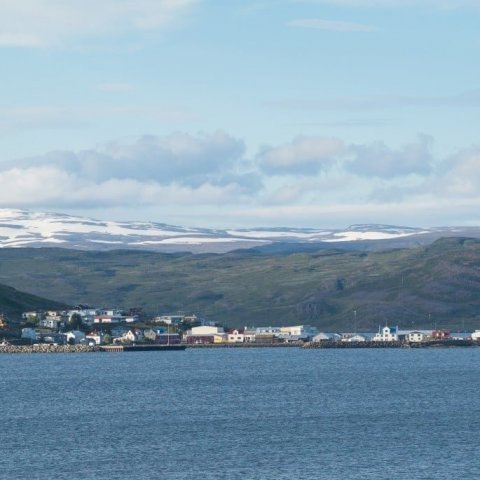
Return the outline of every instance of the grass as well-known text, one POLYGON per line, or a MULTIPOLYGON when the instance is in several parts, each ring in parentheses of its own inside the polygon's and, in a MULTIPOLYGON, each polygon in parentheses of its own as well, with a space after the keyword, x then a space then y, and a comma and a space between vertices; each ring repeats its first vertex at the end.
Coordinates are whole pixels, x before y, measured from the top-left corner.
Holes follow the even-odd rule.
POLYGON ((480 321, 480 242, 469 239, 442 239, 427 247, 370 253, 332 250, 300 253, 261 255, 254 251, 242 251, 219 255, 163 254, 133 251, 89 252, 55 249, 0 250, 0 281, 42 297, 52 298, 68 304, 85 303, 98 306, 141 307, 150 314, 180 311, 191 312, 231 326, 308 323, 330 330, 353 330, 354 317, 353 310, 357 311, 358 329, 371 330, 383 323, 397 323, 406 327, 430 327, 435 321, 438 326, 475 328, 480 321))

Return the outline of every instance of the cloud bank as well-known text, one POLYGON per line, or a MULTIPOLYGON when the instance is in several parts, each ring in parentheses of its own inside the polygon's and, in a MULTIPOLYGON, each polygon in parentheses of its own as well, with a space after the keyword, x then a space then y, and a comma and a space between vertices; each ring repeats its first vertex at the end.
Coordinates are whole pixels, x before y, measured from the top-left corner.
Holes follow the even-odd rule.
MULTIPOLYGON (((472 223, 476 219, 480 194, 480 147, 470 147, 442 159, 434 156, 434 139, 421 134, 415 141, 393 148, 380 141, 367 144, 348 144, 338 138, 319 136, 300 136, 282 144, 264 147, 250 158, 247 154, 244 141, 223 131, 210 133, 189 134, 180 132, 165 136, 144 136, 131 143, 112 142, 100 148, 80 151, 58 151, 32 158, 0 163, 0 206, 5 207, 60 210, 69 209, 167 209, 174 213, 201 211, 203 217, 220 214, 230 222, 239 222, 244 225, 281 223, 295 225, 305 219, 306 212, 316 212, 327 222, 338 212, 337 222, 346 223, 365 222, 396 222, 387 212, 391 210, 402 223, 418 224, 418 219, 440 218, 443 210, 446 223, 472 223), (463 216, 454 222, 456 212, 463 216), (412 219, 406 222, 409 213, 412 219)), ((303 226, 320 225, 314 217, 303 226)))

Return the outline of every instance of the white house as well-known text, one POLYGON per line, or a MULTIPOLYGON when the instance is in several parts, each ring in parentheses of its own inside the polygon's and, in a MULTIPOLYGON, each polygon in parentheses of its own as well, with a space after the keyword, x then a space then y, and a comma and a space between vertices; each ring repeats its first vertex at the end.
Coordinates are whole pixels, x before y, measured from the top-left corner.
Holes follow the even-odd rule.
POLYGON ((331 341, 333 340, 333 336, 330 334, 322 332, 320 332, 312 338, 313 343, 314 342, 318 342, 331 341))
POLYGON ((122 336, 121 339, 122 342, 129 342, 133 343, 138 341, 138 335, 132 330, 130 330, 122 336))
POLYGON ((349 338, 347 341, 352 342, 365 342, 367 341, 367 337, 363 335, 359 334, 355 334, 350 337, 349 338))
POLYGON ((410 332, 406 335, 406 340, 407 338, 408 342, 415 343, 420 343, 426 341, 429 336, 426 332, 420 331, 415 330, 410 332))
POLYGON ((230 343, 244 343, 245 341, 245 337, 243 333, 239 332, 239 330, 233 330, 232 332, 228 333, 227 340, 230 343))
POLYGON ((77 344, 84 343, 86 337, 85 333, 82 332, 77 330, 72 331, 64 333, 67 343, 72 343, 77 344))
POLYGON ((294 326, 281 327, 281 332, 288 335, 292 337, 297 337, 302 339, 306 339, 314 337, 318 331, 316 328, 309 325, 298 325, 294 326))
POLYGON ((95 345, 99 345, 103 344, 103 337, 102 333, 93 332, 91 333, 86 335, 86 340, 87 342, 92 344, 93 342, 95 345))
POLYGON ((479 341, 480 339, 480 330, 475 330, 471 335, 471 339, 475 341, 479 341))
POLYGON ((374 341, 389 342, 397 341, 399 340, 398 333, 398 327, 396 326, 388 327, 390 326, 385 326, 382 328, 379 327, 379 332, 376 333, 372 340, 374 341))

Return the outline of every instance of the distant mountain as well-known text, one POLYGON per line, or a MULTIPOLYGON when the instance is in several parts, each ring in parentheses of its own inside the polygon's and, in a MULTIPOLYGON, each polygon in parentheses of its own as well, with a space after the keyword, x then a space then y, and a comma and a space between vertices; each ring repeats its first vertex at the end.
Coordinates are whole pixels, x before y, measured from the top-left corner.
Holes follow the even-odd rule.
POLYGON ((422 228, 401 227, 388 225, 354 225, 344 229, 280 228, 234 229, 217 230, 213 229, 181 227, 152 222, 126 222, 104 221, 53 213, 36 213, 24 210, 0 209, 0 247, 59 247, 84 250, 94 250, 137 249, 164 252, 221 253, 235 250, 255 248, 265 252, 306 250, 338 247, 345 249, 375 250, 429 244, 441 237, 460 236, 480 238, 480 228, 470 227, 422 228))

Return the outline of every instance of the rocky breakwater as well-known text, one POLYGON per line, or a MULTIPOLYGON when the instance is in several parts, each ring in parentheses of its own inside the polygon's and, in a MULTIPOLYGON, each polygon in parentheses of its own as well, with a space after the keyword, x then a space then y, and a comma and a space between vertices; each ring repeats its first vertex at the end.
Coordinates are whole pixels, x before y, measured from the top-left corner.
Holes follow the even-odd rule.
POLYGON ((9 354, 18 353, 86 353, 96 351, 98 350, 97 347, 85 345, 66 345, 44 344, 35 344, 27 346, 23 345, 21 346, 13 345, 0 345, 0 353, 11 353, 9 354))

